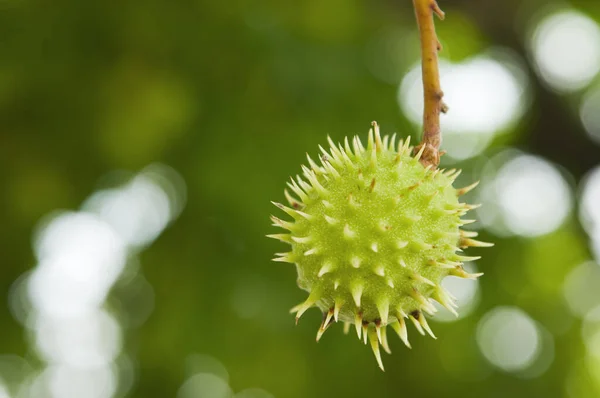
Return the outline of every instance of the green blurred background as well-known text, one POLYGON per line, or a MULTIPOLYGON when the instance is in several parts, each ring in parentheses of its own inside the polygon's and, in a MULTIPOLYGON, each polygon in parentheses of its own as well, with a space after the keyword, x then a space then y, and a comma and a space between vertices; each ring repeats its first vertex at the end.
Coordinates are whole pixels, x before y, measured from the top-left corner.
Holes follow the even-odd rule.
POLYGON ((384 356, 385 374, 378 369, 370 349, 334 326, 317 345, 314 340, 321 314, 310 310, 297 327, 288 311, 307 295, 295 286, 295 267, 269 261, 284 246, 263 236, 276 230, 270 226, 271 200, 282 201, 285 182, 330 134, 335 141, 358 133, 364 138, 372 120, 378 120, 383 130, 418 139, 420 113, 418 36, 410 0, 185 1, 0 0, 0 397, 176 397, 180 398, 357 397, 543 397, 596 398, 600 396, 600 150, 600 3, 595 1, 499 0, 439 0, 448 18, 437 26, 443 50, 442 84, 451 113, 443 117, 445 166, 464 168, 459 186, 481 179, 481 185, 467 200, 483 203, 473 227, 496 247, 471 253, 485 257, 469 266, 486 274, 479 282, 448 280, 446 287, 458 297, 462 310, 459 320, 442 313, 430 322, 439 339, 435 341, 409 330, 412 351, 392 337, 393 356, 384 356))

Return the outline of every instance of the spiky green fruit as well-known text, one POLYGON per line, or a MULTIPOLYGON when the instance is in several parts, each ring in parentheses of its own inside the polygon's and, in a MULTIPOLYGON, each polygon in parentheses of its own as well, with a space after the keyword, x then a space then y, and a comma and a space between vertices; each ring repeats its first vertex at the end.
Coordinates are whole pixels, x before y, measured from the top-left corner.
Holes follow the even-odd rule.
POLYGON ((274 261, 296 263, 299 287, 310 293, 306 301, 292 309, 298 319, 309 308, 315 306, 324 311, 323 321, 317 335, 317 342, 333 321, 345 322, 345 332, 354 323, 359 339, 369 340, 379 365, 383 369, 379 349, 379 343, 389 353, 385 326, 391 326, 409 348, 405 319, 410 319, 420 333, 434 336, 422 312, 432 315, 436 310, 431 300, 436 300, 456 315, 454 298, 440 286, 446 275, 474 279, 482 274, 469 274, 462 268, 462 262, 477 259, 456 254, 467 246, 490 246, 472 239, 477 233, 462 231, 459 227, 473 221, 460 219, 466 212, 475 207, 459 202, 458 197, 474 188, 476 184, 458 190, 451 186, 461 171, 453 170, 446 171, 423 166, 419 161, 421 152, 413 156, 409 140, 395 144, 395 136, 381 138, 377 124, 373 123, 366 149, 358 137, 337 146, 329 138, 330 152, 321 147, 320 166, 307 155, 310 167, 302 166, 304 178, 291 179, 288 185, 294 196, 284 191, 291 207, 274 203, 294 220, 285 221, 273 215, 273 224, 290 232, 268 236, 291 244, 292 251, 278 254, 274 261))

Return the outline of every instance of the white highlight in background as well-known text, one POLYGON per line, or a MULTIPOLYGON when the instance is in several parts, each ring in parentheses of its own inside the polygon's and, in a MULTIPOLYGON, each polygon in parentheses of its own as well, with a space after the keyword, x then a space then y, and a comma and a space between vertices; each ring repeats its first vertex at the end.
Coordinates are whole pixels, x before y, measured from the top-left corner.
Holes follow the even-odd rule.
POLYGON ((592 242, 592 248, 595 254, 597 261, 600 261, 600 174, 600 167, 596 167, 586 175, 582 181, 582 187, 580 195, 579 218, 581 223, 590 237, 592 242))
POLYGON ((570 213, 572 202, 570 187, 560 173, 553 165, 542 158, 530 155, 519 154, 506 161, 495 173, 495 177, 489 176, 479 190, 480 202, 487 204, 478 210, 478 214, 482 222, 487 228, 500 235, 518 235, 528 237, 540 236, 551 232, 560 227, 570 213))
MULTIPOLYGON (((450 156, 456 159, 465 159, 476 155, 486 148, 496 133, 510 126, 522 113, 525 106, 524 94, 525 78, 517 75, 506 65, 484 55, 480 55, 467 60, 459 64, 452 64, 440 59, 440 72, 445 101, 450 107, 448 114, 440 116, 444 131, 444 148, 450 156)), ((403 113, 416 125, 422 124, 423 100, 420 65, 416 65, 403 79, 398 94, 398 100, 403 113)))
POLYGON ((11 397, 7 389, 2 382, 2 380, 0 377, 0 398, 11 398, 11 397))
MULTIPOLYGON (((45 364, 42 370, 22 386, 23 396, 67 398, 111 398, 119 386, 120 366, 128 367, 127 383, 131 382, 131 368, 126 361, 119 361, 122 348, 121 325, 103 308, 106 298, 116 281, 121 277, 127 263, 143 247, 152 243, 171 221, 179 215, 185 203, 185 183, 175 171, 163 165, 152 165, 115 188, 104 190, 92 195, 84 205, 82 211, 56 213, 41 222, 33 239, 38 265, 28 275, 23 277, 12 291, 13 311, 25 311, 17 317, 25 320, 39 356, 45 364)), ((136 270, 131 270, 127 278, 134 278, 136 270)))
POLYGON ((76 368, 65 366, 51 366, 46 369, 48 376, 49 389, 53 397, 68 398, 111 398, 117 389, 117 376, 110 365, 105 365, 96 368, 84 369, 76 368))
POLYGON ((145 246, 153 242, 156 238, 172 220, 178 217, 183 208, 186 198, 186 191, 185 184, 179 175, 172 169, 163 165, 150 165, 125 185, 114 189, 101 190, 93 194, 83 205, 82 209, 96 214, 113 228, 126 244, 133 247, 145 246))
POLYGON ((540 345, 541 341, 540 334, 535 322, 523 311, 515 307, 497 307, 485 315, 478 324, 477 333, 477 342, 485 358, 496 367, 507 372, 518 372, 525 371, 534 364, 541 351, 540 345))
POLYGON ((585 14, 572 10, 565 10, 549 16, 542 20, 535 29, 530 43, 530 47, 538 72, 548 85, 557 91, 566 92, 576 91, 587 86, 600 70, 600 29, 597 23, 585 14))
POLYGON ((123 242, 108 223, 93 214, 69 212, 58 215, 44 225, 38 233, 34 244, 39 263, 29 278, 28 290, 31 303, 38 311, 59 317, 80 315, 100 306, 125 265, 127 252, 123 242))
POLYGON ((580 107, 580 118, 587 134, 594 142, 600 145, 600 112, 598 111, 600 108, 600 86, 591 89, 587 92, 582 100, 580 107))
POLYGON ((66 318, 53 317, 40 315, 36 321, 34 326, 37 332, 37 339, 36 343, 38 351, 43 359, 48 362, 65 364, 72 367, 86 369, 99 367, 112 363, 117 357, 121 351, 121 331, 119 325, 115 319, 102 308, 83 315, 66 318))

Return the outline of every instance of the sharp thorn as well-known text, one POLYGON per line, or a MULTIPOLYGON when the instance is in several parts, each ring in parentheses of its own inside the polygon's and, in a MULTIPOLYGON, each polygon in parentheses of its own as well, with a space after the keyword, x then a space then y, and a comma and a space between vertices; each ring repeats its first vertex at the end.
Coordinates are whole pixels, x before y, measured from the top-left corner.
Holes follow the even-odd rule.
POLYGON ((337 224, 339 222, 338 220, 334 218, 324 214, 325 215, 323 215, 328 224, 333 225, 337 224))
POLYGON ((457 255, 456 254, 455 259, 461 262, 475 261, 481 259, 481 256, 463 256, 457 255))
POLYGON ((406 247, 409 243, 408 241, 398 240, 397 243, 397 247, 400 249, 402 249, 406 247))
POLYGON ((483 273, 477 273, 473 274, 466 272, 462 266, 457 266, 449 272, 449 276, 450 275, 466 279, 470 279, 474 280, 483 275, 483 273))
POLYGON ((355 313, 355 327, 357 335, 360 341, 361 337, 362 323, 362 315, 360 312, 356 312, 358 313, 355 313))
POLYGON ((453 306, 454 304, 452 300, 442 288, 438 288, 433 292, 432 297, 435 300, 458 318, 458 314, 453 306))
POLYGON ((354 301, 357 307, 360 307, 362 294, 364 289, 363 285, 359 283, 360 284, 355 284, 351 289, 351 293, 354 301))
POLYGON ((492 243, 484 242, 464 237, 466 238, 461 238, 459 241, 458 246, 462 248, 473 247, 491 247, 495 245, 492 243))
POLYGON ((275 216, 271 216, 271 220, 273 221, 273 226, 275 226, 289 230, 293 230, 295 226, 294 223, 292 223, 282 220, 275 216))
POLYGON ((288 187, 299 197, 302 202, 306 202, 308 200, 308 196, 297 183, 294 179, 290 177, 291 182, 287 183, 288 187))
POLYGON ((314 248, 310 249, 304 252, 304 256, 308 256, 318 253, 318 249, 317 248, 314 248))
POLYGON ((343 232, 345 238, 347 239, 351 239, 355 237, 356 235, 356 233, 352 230, 348 224, 347 223, 344 227, 343 232))
POLYGON ((290 195, 288 190, 286 189, 284 189, 284 194, 286 199, 291 206, 295 209, 301 208, 303 206, 300 200, 297 199, 290 195))
POLYGON ((397 134, 395 133, 394 133, 391 138, 389 144, 388 150, 391 151, 393 151, 395 146, 396 138, 397 134))
POLYGON ((291 238, 294 242, 301 243, 308 243, 313 240, 311 236, 302 237, 292 236, 291 238))
POLYGON ((384 350, 387 354, 391 354, 391 350, 388 343, 387 334, 387 327, 383 327, 381 330, 381 344, 384 350))
POLYGON ((392 327, 398 335, 403 342, 409 349, 412 348, 408 339, 407 330, 405 322, 403 317, 402 317, 399 313, 397 317, 398 321, 391 324, 392 327))
POLYGON ((384 266, 380 264, 374 269, 374 273, 377 275, 382 277, 385 276, 385 270, 384 266))
POLYGON ((377 152, 380 152, 382 148, 382 144, 379 126, 377 122, 373 121, 371 124, 374 130, 375 134, 375 143, 377 152))
POLYGON ((332 271, 333 269, 333 265, 331 262, 327 262, 323 264, 319 271, 317 276, 320 278, 324 275, 332 271))
POLYGON ((424 330, 429 334, 432 338, 437 339, 437 338, 432 331, 424 315, 422 315, 419 319, 419 321, 424 330))
POLYGON ((415 272, 411 276, 412 279, 419 282, 424 283, 431 286, 436 286, 436 284, 429 279, 415 272))
POLYGON ((309 164, 309 165, 315 173, 323 174, 323 169, 316 164, 307 152, 306 154, 307 160, 309 164))
POLYGON ((290 256, 285 256, 281 257, 273 258, 272 261, 277 262, 294 263, 295 263, 290 256))
POLYGON ((310 293, 308 298, 304 302, 293 308, 292 308, 291 312, 296 312, 296 325, 299 319, 303 314, 307 310, 311 307, 321 298, 321 294, 319 289, 315 289, 310 293))
POLYGON ((276 239, 283 242, 288 243, 292 243, 292 239, 291 234, 271 234, 265 236, 274 239, 276 239))
POLYGON ((464 195, 476 187, 479 183, 479 181, 476 182, 468 186, 458 189, 457 190, 457 196, 461 196, 464 195))
POLYGON ((384 326, 387 325, 388 321, 389 307, 389 299, 387 298, 383 298, 377 303, 377 307, 381 320, 381 321, 384 326))
POLYGON ((317 343, 321 338, 324 333, 328 328, 330 325, 331 320, 333 315, 333 309, 331 309, 326 313, 324 313, 323 321, 317 333, 316 339, 317 343))
POLYGON ((336 322, 338 322, 339 317, 339 313, 344 302, 342 299, 338 299, 336 300, 335 301, 334 311, 333 313, 335 321, 336 322))
POLYGON ((424 315, 419 311, 413 311, 413 312, 409 314, 409 318, 413 323, 418 331, 421 335, 425 335, 425 332, 418 319, 424 315))
POLYGON ((375 326, 376 334, 379 342, 380 344, 382 340, 381 331, 381 322, 380 320, 376 320, 375 322, 375 326))
POLYGON ((421 145, 420 149, 419 150, 414 157, 417 161, 419 161, 424 151, 426 145, 421 145))
POLYGON ((478 236, 478 233, 474 231, 462 230, 459 231, 460 236, 467 238, 473 238, 478 236))

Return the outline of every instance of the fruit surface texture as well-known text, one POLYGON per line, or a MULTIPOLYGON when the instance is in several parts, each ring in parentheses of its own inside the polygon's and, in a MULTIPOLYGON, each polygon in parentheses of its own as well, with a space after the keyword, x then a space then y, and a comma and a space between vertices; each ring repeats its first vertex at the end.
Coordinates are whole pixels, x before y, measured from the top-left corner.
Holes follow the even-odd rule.
POLYGON ((319 307, 323 313, 323 321, 317 333, 317 341, 333 322, 344 322, 346 333, 353 324, 359 338, 371 345, 379 366, 383 369, 379 347, 389 352, 386 331, 389 325, 410 348, 406 323, 411 322, 420 333, 433 335, 424 314, 432 315, 437 311, 432 302, 436 301, 456 314, 454 299, 440 284, 448 276, 474 279, 481 275, 465 272, 462 262, 478 259, 462 255, 462 249, 471 246, 487 246, 491 245, 474 240, 476 233, 462 230, 462 226, 473 221, 460 218, 476 206, 460 203, 459 198, 477 184, 460 189, 453 188, 453 183, 461 172, 457 170, 442 170, 424 166, 419 162, 421 153, 413 154, 409 140, 396 142, 395 135, 381 137, 378 125, 374 122, 365 147, 357 136, 337 145, 329 138, 329 151, 321 147, 317 162, 307 155, 308 165, 302 167, 303 175, 291 180, 285 193, 289 205, 274 204, 288 216, 283 219, 272 215, 273 225, 286 229, 285 233, 268 236, 290 244, 292 250, 278 254, 274 261, 293 263, 297 269, 299 287, 309 292, 307 300, 292 309, 298 320, 310 307, 319 307))

